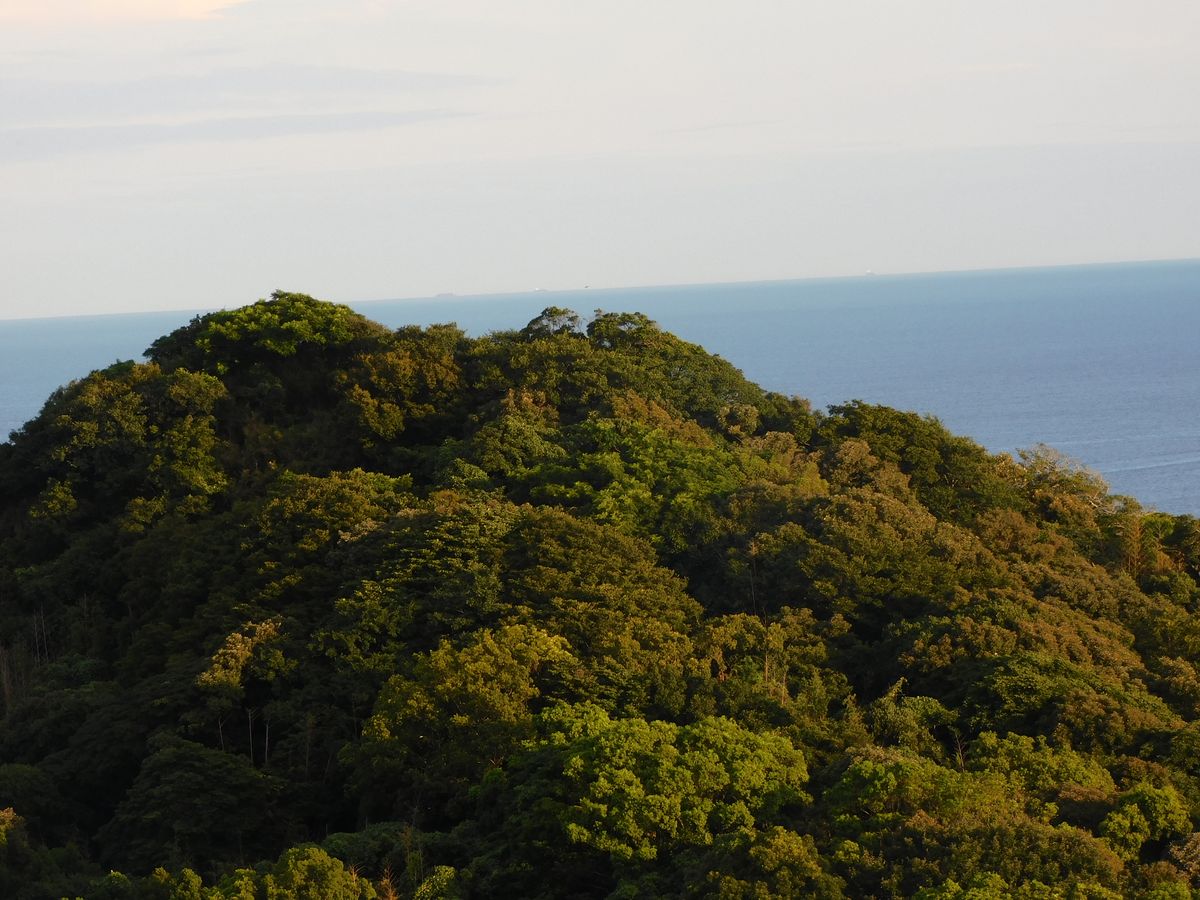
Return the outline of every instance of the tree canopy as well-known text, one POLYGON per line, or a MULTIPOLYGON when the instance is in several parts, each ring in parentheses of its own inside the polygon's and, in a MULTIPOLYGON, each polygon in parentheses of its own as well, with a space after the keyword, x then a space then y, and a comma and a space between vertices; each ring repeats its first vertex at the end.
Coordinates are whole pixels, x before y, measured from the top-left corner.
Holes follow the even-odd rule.
POLYGON ((752 385, 731 364, 665 332, 642 314, 548 310, 526 326, 471 339, 453 324, 387 330, 345 307, 282 291, 250 307, 202 316, 152 344, 145 362, 121 362, 63 386, 0 452, 0 894, 11 898, 74 897, 186 900, 226 898, 659 897, 1185 898, 1200 887, 1200 521, 1144 509, 1047 447, 996 456, 930 418, 855 401, 823 411, 752 385))

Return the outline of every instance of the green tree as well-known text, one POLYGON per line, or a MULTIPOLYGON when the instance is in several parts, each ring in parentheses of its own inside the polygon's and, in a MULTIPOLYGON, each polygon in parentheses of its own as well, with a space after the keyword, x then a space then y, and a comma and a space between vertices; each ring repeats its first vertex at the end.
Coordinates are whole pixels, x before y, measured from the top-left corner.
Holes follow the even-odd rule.
POLYGON ((160 736, 151 743, 153 749, 113 818, 98 834, 109 859, 119 859, 130 868, 147 872, 160 865, 191 866, 207 871, 261 852, 278 838, 272 833, 271 808, 280 787, 273 779, 253 768, 244 757, 224 753, 175 737, 160 736))

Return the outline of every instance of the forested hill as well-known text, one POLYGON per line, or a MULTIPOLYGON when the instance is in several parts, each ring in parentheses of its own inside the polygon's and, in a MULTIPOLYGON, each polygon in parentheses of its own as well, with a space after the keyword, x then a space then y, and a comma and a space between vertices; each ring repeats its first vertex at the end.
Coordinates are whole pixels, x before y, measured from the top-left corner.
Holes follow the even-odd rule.
POLYGON ((1146 511, 1049 451, 995 457, 929 418, 854 402, 817 414, 804 401, 761 391, 729 364, 631 314, 577 315, 551 308, 523 328, 472 339, 452 325, 389 331, 342 307, 284 293, 249 307, 205 316, 152 345, 146 363, 120 363, 60 389, 0 453, 0 897, 28 898, 694 897, 1187 898, 1200 883, 1200 521, 1146 511))

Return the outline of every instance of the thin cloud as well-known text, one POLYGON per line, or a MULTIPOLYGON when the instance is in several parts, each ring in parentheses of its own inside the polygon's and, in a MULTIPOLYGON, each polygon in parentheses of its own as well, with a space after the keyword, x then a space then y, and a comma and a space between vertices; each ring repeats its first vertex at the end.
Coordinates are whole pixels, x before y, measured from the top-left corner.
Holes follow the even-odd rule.
POLYGON ((974 75, 1004 75, 1018 73, 1030 73, 1045 69, 1043 64, 1027 61, 1018 61, 1008 62, 999 61, 991 63, 983 63, 951 67, 944 72, 939 73, 940 78, 957 75, 969 76, 974 75))
POLYGON ((325 20, 361 21, 372 18, 376 19, 387 18, 394 14, 397 6, 403 6, 391 0, 340 0, 333 2, 326 0, 242 0, 229 10, 239 16, 260 16, 273 17, 278 15, 315 17, 325 20))
POLYGON ((776 119, 757 119, 753 120, 732 120, 711 122, 692 126, 663 130, 663 134, 682 134, 751 128, 768 127, 781 124, 782 120, 776 119))
POLYGON ((361 112, 221 118, 179 123, 149 123, 72 127, 36 127, 0 129, 0 161, 11 162, 29 161, 70 154, 126 150, 140 146, 198 142, 248 141, 280 137, 379 130, 470 115, 449 110, 418 110, 395 112, 361 112))
POLYGON ((263 103, 287 105, 288 101, 300 101, 299 109, 312 110, 314 105, 352 96, 356 105, 392 106, 399 95, 483 84, 485 80, 450 74, 312 66, 273 66, 265 67, 229 67, 198 75, 172 76, 116 81, 9 79, 0 81, 0 119, 11 125, 65 124, 76 118, 94 125, 106 119, 188 114, 209 111, 261 113, 263 103))
POLYGON ((222 10, 238 5, 239 0, 6 0, 0 7, 0 21, 6 24, 47 25, 90 23, 111 23, 145 21, 195 20, 210 18, 222 10))

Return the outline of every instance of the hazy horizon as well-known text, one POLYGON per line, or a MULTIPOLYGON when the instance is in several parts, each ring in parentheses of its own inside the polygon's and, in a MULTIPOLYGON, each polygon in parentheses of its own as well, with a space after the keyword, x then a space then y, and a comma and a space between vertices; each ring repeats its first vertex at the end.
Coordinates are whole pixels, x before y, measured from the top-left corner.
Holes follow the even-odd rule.
POLYGON ((10 0, 0 6, 0 172, 0 315, 8 318, 239 305, 282 284, 335 300, 639 285, 729 282, 1187 258, 1200 256, 1200 110, 1192 95, 1200 77, 1200 7, 1188 0, 1021 3, 989 8, 944 0, 890 6, 868 2, 775 4, 579 2, 375 0, 10 0))
MULTIPOLYGON (((897 278, 964 274, 962 275, 1043 270, 1112 267, 1200 262, 1198 256, 1160 259, 1137 259, 1062 263, 1043 265, 912 271, 866 272, 787 278, 705 282, 678 282, 650 284, 590 285, 463 293, 450 291, 433 294, 387 297, 353 298, 337 301, 356 308, 373 304, 403 303, 408 302, 418 303, 441 300, 470 300, 547 294, 547 298, 556 295, 576 295, 586 292, 600 294, 647 290, 667 290, 676 288, 798 283, 873 278, 897 278)), ((191 307, 172 307, 34 316, 9 316, 0 311, 0 322, 14 322, 64 318, 78 318, 186 313, 200 314, 243 306, 268 298, 274 290, 293 290, 306 294, 302 285, 277 287, 229 304, 191 307)), ((574 310, 584 313, 588 310, 574 310)))

